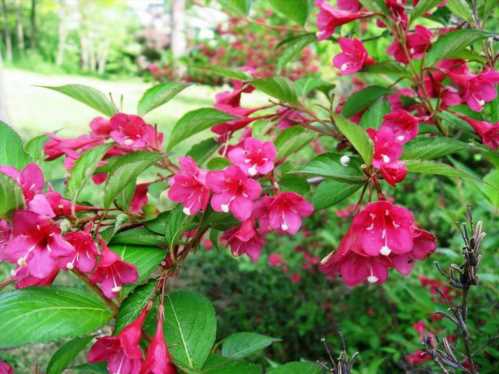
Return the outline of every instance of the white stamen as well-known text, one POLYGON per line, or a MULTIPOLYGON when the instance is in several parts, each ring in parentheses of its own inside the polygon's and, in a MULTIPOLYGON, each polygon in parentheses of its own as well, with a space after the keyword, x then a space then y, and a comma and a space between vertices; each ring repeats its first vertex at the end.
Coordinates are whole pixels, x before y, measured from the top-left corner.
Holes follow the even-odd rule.
POLYGON ((191 216, 191 212, 190 208, 186 207, 185 208, 184 206, 183 211, 184 214, 189 216, 190 214, 191 216))
POLYGON ((390 160, 389 156, 383 154, 382 156, 383 162, 387 163, 391 161, 390 160))
POLYGON ((112 290, 111 288, 112 292, 117 293, 121 291, 122 287, 120 286, 116 286, 112 288, 112 290))
POLYGON ((383 228, 381 237, 384 239, 385 239, 386 235, 386 229, 384 229, 383 228))
POLYGON ((366 226, 366 230, 369 231, 373 230, 374 226, 374 223, 371 223, 367 228, 366 226))
POLYGON ((226 213, 230 212, 229 211, 229 205, 227 204, 221 204, 221 210, 226 213))
POLYGON ((134 142, 132 139, 128 138, 124 141, 124 144, 128 146, 133 144, 134 142))
POLYGON ((481 99, 477 100, 480 106, 482 106, 486 103, 485 102, 484 100, 479 100, 481 99))
POLYGON ((289 227, 285 222, 281 224, 281 228, 283 231, 287 231, 289 228, 289 227))
POLYGON ((255 176, 257 173, 256 165, 252 165, 248 170, 248 174, 251 176, 255 176))
POLYGON ((379 280, 378 279, 376 276, 372 275, 370 275, 367 279, 370 284, 375 283, 379 280))
POLYGON ((63 209, 64 207, 64 205, 63 204, 59 204, 58 207, 59 209, 63 209))
POLYGON ((12 269, 10 273, 13 278, 16 274, 16 270, 14 269, 12 269))
POLYGON ((380 251, 380 254, 384 256, 388 256, 391 252, 391 249, 385 245, 385 246, 382 247, 380 251))
POLYGON ((340 159, 340 164, 341 162, 342 166, 346 167, 349 163, 350 161, 350 157, 347 155, 342 155, 340 159))
POLYGON ((74 264, 71 262, 70 262, 66 264, 66 268, 69 270, 72 270, 74 268, 74 264))
POLYGON ((25 257, 21 257, 17 260, 17 264, 22 267, 26 266, 27 264, 26 259, 25 257))
POLYGON ((348 69, 349 65, 348 63, 345 63, 341 65, 340 68, 341 71, 344 71, 348 69))
POLYGON ((397 140, 402 141, 406 138, 405 137, 404 135, 399 135, 397 138, 397 140))
POLYGON ((414 48, 410 48, 410 53, 413 54, 415 53, 415 49, 414 48))

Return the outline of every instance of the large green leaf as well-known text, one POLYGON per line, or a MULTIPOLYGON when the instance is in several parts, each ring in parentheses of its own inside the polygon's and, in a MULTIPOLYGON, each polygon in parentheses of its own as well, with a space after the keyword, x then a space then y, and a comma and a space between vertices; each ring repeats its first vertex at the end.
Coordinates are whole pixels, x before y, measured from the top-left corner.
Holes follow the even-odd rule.
POLYGON ((372 105, 377 99, 387 94, 390 90, 387 88, 380 86, 369 86, 351 95, 347 100, 342 110, 342 115, 346 117, 350 117, 357 113, 362 111, 366 109, 372 105))
POLYGON ((4 174, 0 173, 0 218, 5 218, 11 214, 14 211, 23 207, 24 205, 24 200, 23 193, 19 185, 12 179, 4 174))
POLYGON ((182 236, 187 229, 190 228, 191 217, 187 215, 183 212, 183 208, 179 205, 172 210, 168 216, 165 222, 165 240, 169 248, 171 248, 175 244, 179 242, 182 236))
POLYGON ((48 141, 49 137, 46 135, 40 135, 31 139, 24 144, 24 149, 25 151, 33 161, 38 162, 42 161, 45 157, 44 152, 44 144, 48 141))
POLYGON ((142 310, 146 305, 149 300, 154 296, 155 292, 155 288, 156 282, 151 280, 150 282, 142 286, 136 288, 123 302, 120 307, 118 315, 116 318, 115 329, 115 333, 119 333, 125 326, 131 323, 138 317, 142 310))
POLYGON ((256 87, 257 89, 270 96, 277 99, 282 102, 291 104, 295 105, 298 104, 298 100, 295 88, 292 82, 286 78, 280 77, 272 77, 270 78, 265 78, 252 81, 252 85, 256 87))
POLYGON ((76 201, 82 189, 91 178, 95 171, 99 163, 102 159, 106 152, 110 149, 111 145, 105 144, 91 149, 83 153, 74 164, 67 182, 68 195, 72 201, 76 201))
POLYGON ((472 11, 468 3, 464 0, 448 0, 447 5, 447 6, 452 13, 457 16, 470 23, 473 19, 472 11))
POLYGON ((241 333, 236 333, 229 336, 223 340, 222 348, 221 352, 224 357, 235 359, 241 359, 260 351, 264 349, 280 339, 278 339, 252 332, 239 332, 241 333))
POLYGON ((203 374, 261 374, 261 369, 255 364, 237 360, 230 359, 216 354, 210 354, 201 372, 203 374))
POLYGON ((315 34, 311 33, 296 36, 288 40, 281 44, 282 51, 279 55, 277 62, 277 67, 279 71, 283 69, 288 63, 298 56, 306 46, 317 40, 315 34))
POLYGON ((111 244, 139 245, 142 246, 157 246, 165 242, 164 236, 155 234, 146 228, 142 227, 134 228, 122 231, 116 234, 112 237, 111 244))
POLYGON ((61 288, 31 288, 13 291, 0 294, 0 348, 10 348, 32 343, 38 343, 54 341, 59 339, 86 335, 105 325, 112 318, 112 313, 107 307, 102 300, 81 289, 61 288))
POLYGON ((192 157, 200 166, 217 150, 220 145, 216 140, 212 138, 208 138, 192 146, 190 150, 187 152, 187 156, 192 157))
POLYGON ((448 57, 462 50, 477 41, 490 36, 490 34, 485 32, 473 29, 463 29, 446 33, 438 38, 438 39, 432 46, 428 52, 425 61, 426 66, 432 67, 439 61, 448 57))
POLYGON ((368 166, 371 164, 373 155, 373 144, 371 140, 365 130, 361 127, 351 122, 345 118, 339 115, 335 115, 334 118, 335 123, 339 131, 343 134, 356 150, 368 166))
POLYGON ((410 15, 410 22, 411 24, 418 18, 426 13, 431 9, 437 6, 441 1, 442 0, 420 0, 412 11, 410 15))
POLYGON ((177 365, 186 369, 202 369, 209 355, 215 341, 217 325, 214 308, 210 301, 198 294, 186 291, 176 291, 167 295, 165 309, 165 337, 169 347, 169 350, 174 360, 177 365))
POLYGON ((405 147, 402 159, 414 159, 427 160, 434 159, 455 153, 459 151, 469 149, 469 145, 461 141, 450 138, 436 137, 437 138, 424 139, 408 143, 405 147))
POLYGON ((175 146, 184 140, 200 132, 208 129, 217 124, 223 123, 231 120, 234 118, 227 114, 211 108, 202 108, 187 113, 181 118, 177 122, 170 135, 170 140, 167 149, 170 150, 175 146))
POLYGON ((361 72, 363 73, 384 74, 391 75, 389 74, 402 75, 407 75, 406 70, 399 64, 393 61, 385 61, 369 65, 367 65, 361 72))
POLYGON ((340 181, 354 183, 361 183, 365 178, 362 173, 360 168, 361 164, 358 158, 354 157, 344 156, 334 153, 325 153, 315 158, 303 168, 298 170, 297 173, 307 174, 313 176, 331 177, 340 181), (344 163, 341 162, 343 156, 344 163), (345 158, 349 162, 345 163, 345 158))
POLYGON ((487 197, 494 206, 499 208, 499 170, 496 169, 492 171, 484 177, 483 191, 487 197))
POLYGON ((313 140, 316 136, 313 132, 308 131, 301 127, 297 126, 294 126, 284 130, 281 134, 279 134, 275 141, 275 145, 278 151, 277 156, 279 159, 283 159, 296 152, 305 146, 313 140))
POLYGON ((79 354, 82 351, 87 347, 92 340, 94 336, 88 336, 84 337, 75 338, 64 344, 51 358, 47 367, 47 374, 61 374, 73 361, 79 354))
POLYGON ((308 17, 309 9, 309 5, 307 0, 269 0, 272 8, 283 15, 287 18, 292 20, 300 24, 300 25, 304 25, 308 17))
POLYGON ((188 84, 175 82, 166 82, 154 86, 148 89, 144 94, 140 100, 138 104, 138 114, 142 116, 148 113, 154 109, 168 102, 188 86, 188 84))
POLYGON ((342 201, 357 191, 362 185, 360 184, 356 184, 348 183, 336 180, 326 180, 321 183, 316 190, 311 200, 317 210, 327 208, 336 204, 342 201))
POLYGON ((309 362, 292 362, 269 370, 266 374, 321 374, 322 370, 319 366, 313 363, 309 362))
POLYGON ((24 150, 22 141, 18 134, 11 128, 6 124, 0 121, 0 165, 6 165, 14 167, 18 169, 23 168, 29 161, 29 156, 24 150))
POLYGON ((66 84, 68 85, 56 86, 41 86, 58 92, 59 92, 87 105, 88 106, 107 116, 111 116, 118 112, 118 110, 111 100, 106 97, 103 93, 96 89, 85 85, 75 84, 66 84))
POLYGON ((385 99, 381 97, 376 100, 373 105, 368 108, 362 116, 359 125, 364 128, 377 128, 382 124, 384 115, 390 112, 390 107, 388 103, 385 99))
POLYGON ((404 160, 405 163, 409 172, 414 173, 428 174, 435 175, 440 175, 450 177, 455 177, 468 178, 476 180, 474 176, 464 170, 458 169, 446 164, 433 161, 423 160, 404 160))
POLYGON ((136 179, 144 170, 151 166, 154 162, 158 161, 161 157, 159 153, 145 152, 135 152, 119 157, 113 165, 106 183, 104 197, 104 206, 109 207, 118 194, 132 181, 136 179))
POLYGON ((208 73, 230 79, 243 81, 247 81, 251 79, 251 78, 247 73, 237 70, 230 69, 222 66, 214 65, 196 65, 191 67, 196 70, 198 70, 204 73, 208 73))

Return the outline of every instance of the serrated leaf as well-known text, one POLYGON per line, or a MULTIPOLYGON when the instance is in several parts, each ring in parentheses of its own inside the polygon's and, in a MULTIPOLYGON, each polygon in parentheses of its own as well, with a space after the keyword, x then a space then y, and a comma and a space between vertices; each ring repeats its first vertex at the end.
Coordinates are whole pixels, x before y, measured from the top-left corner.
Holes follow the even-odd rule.
POLYGON ((409 172, 416 173, 435 175, 440 175, 450 177, 455 177, 468 178, 476 180, 476 178, 472 175, 463 170, 458 169, 446 164, 433 161, 423 160, 404 160, 405 163, 409 172))
POLYGON ((191 67, 195 70, 198 70, 204 73, 207 73, 230 79, 243 81, 247 81, 251 79, 251 76, 244 72, 220 66, 212 65, 195 65, 191 67))
POLYGON ((73 361, 89 344, 92 340, 94 336, 85 336, 87 337, 76 338, 71 340, 63 345, 51 358, 47 367, 47 374, 59 374, 63 373, 65 369, 69 367, 73 361))
POLYGON ((136 288, 122 303, 118 314, 116 318, 115 329, 115 334, 117 334, 127 325, 133 322, 139 315, 150 299, 154 296, 156 283, 154 280, 144 285, 136 288))
POLYGON ((362 116, 359 125, 364 128, 373 128, 377 129, 382 124, 384 115, 390 112, 390 107, 388 102, 384 98, 380 98, 375 101, 373 105, 368 108, 362 116))
POLYGON ((41 86, 41 87, 50 89, 70 97, 90 107, 107 116, 111 116, 117 113, 118 110, 114 104, 103 93, 96 89, 85 85, 75 84, 66 84, 68 85, 56 86, 41 86))
POLYGON ((475 42, 490 36, 490 34, 485 32, 473 29, 463 29, 449 32, 439 37, 436 42, 433 43, 431 48, 427 53, 425 61, 425 65, 430 67, 435 65, 439 61, 457 53, 475 42))
POLYGON ((264 349, 280 339, 278 339, 252 332, 239 332, 229 336, 223 340, 221 352, 224 357, 235 359, 240 359, 251 355, 264 349))
POLYGON ((21 208, 24 206, 24 199, 23 192, 20 186, 12 179, 4 174, 0 173, 0 218, 7 218, 12 212, 21 208))
POLYGON ((339 115, 335 115, 334 117, 335 124, 340 132, 343 134, 356 150, 368 166, 371 164, 373 155, 373 144, 371 140, 365 130, 361 127, 351 122, 345 118, 339 115))
POLYGON ((72 169, 67 182, 67 189, 69 198, 73 201, 76 201, 81 191, 86 184, 92 177, 99 163, 110 148, 112 146, 108 144, 103 144, 84 152, 76 161, 72 169))
POLYGON ((181 118, 177 122, 170 135, 170 140, 167 149, 170 150, 175 146, 186 139, 200 132, 208 129, 217 124, 224 123, 235 118, 227 114, 211 108, 202 108, 187 113, 181 118))
POLYGON ((272 8, 283 15, 287 18, 292 20, 296 22, 301 25, 305 24, 308 17, 309 9, 309 5, 307 0, 269 0, 272 8))
POLYGON ((274 143, 278 151, 277 156, 278 159, 283 159, 296 152, 305 146, 313 140, 316 136, 316 135, 298 126, 294 126, 284 130, 284 131, 279 134, 274 143))
POLYGON ((136 179, 141 173, 161 158, 160 154, 149 152, 137 152, 118 157, 111 170, 105 186, 104 199, 104 206, 109 207, 118 194, 132 181, 136 179))
POLYGON ((298 104, 298 100, 296 92, 293 83, 286 78, 282 77, 273 77, 269 78, 265 78, 252 81, 251 84, 264 93, 284 103, 287 103, 295 105, 298 104))
POLYGON ((165 303, 165 336, 170 352, 176 365, 186 369, 202 369, 210 353, 215 341, 217 325, 214 308, 210 301, 201 295, 192 292, 184 291, 175 291, 167 295, 165 303))
POLYGON ((281 52, 277 60, 277 68, 280 72, 290 61, 299 56, 303 49, 309 45, 317 40, 315 34, 309 33, 310 34, 299 35, 289 39, 281 44, 281 52))
POLYGON ((175 82, 165 82, 152 87, 147 90, 144 94, 140 100, 138 104, 138 114, 142 116, 148 113, 154 109, 166 103, 172 99, 183 90, 189 86, 188 84, 175 82))
POLYGON ((344 165, 340 161, 342 156, 335 153, 325 153, 315 158, 304 167, 296 171, 296 173, 301 173, 313 176, 322 176, 336 179, 343 182, 352 183, 362 183, 365 179, 360 169, 361 164, 358 158, 350 157, 348 164, 344 165))
POLYGON ((313 363, 309 362, 293 362, 270 369, 267 374, 321 374, 322 370, 319 366, 313 363))
POLYGON ((216 354, 210 354, 201 372, 203 374, 261 374, 261 369, 255 364, 237 360, 233 360, 216 354))
POLYGON ((189 150, 186 155, 194 159, 198 165, 202 165, 205 161, 209 159, 214 152, 219 148, 220 144, 216 140, 212 138, 208 138, 192 146, 190 150, 189 150))
POLYGON ((376 100, 390 92, 388 88, 383 87, 374 85, 361 90, 356 92, 349 97, 346 102, 342 110, 342 115, 346 117, 350 117, 357 113, 362 111, 366 109, 372 105, 376 100))
POLYGON ((343 182, 336 180, 326 180, 321 182, 314 194, 311 200, 316 209, 316 210, 323 209, 327 208, 336 204, 342 201, 350 196, 360 189, 361 184, 355 184, 343 182))
POLYGON ((431 9, 437 6, 441 1, 442 0, 420 0, 410 14, 410 24, 411 24, 418 18, 426 13, 431 9))
POLYGON ((31 288, 1 293, 0 296, 0 348, 10 348, 33 343, 43 343, 57 340, 63 338, 69 338, 86 335, 105 325, 112 318, 112 313, 99 298, 81 289, 59 288, 31 288))
POLYGON ((18 169, 21 169, 29 163, 29 156, 24 150, 23 143, 19 135, 10 127, 6 124, 0 121, 0 166, 5 165, 14 167, 18 169))
POLYGON ((447 6, 452 13, 457 16, 470 23, 473 19, 472 11, 470 7, 466 1, 464 0, 448 0, 447 5, 447 6))
POLYGON ((454 139, 449 138, 437 137, 438 138, 433 138, 410 142, 405 147, 402 159, 412 159, 429 160, 439 158, 468 148, 468 144, 454 139))

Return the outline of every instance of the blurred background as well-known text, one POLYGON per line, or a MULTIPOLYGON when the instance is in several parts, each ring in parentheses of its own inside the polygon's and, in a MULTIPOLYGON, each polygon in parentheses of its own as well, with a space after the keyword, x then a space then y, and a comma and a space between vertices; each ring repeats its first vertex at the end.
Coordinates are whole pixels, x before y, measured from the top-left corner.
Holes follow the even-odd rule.
MULTIPOLYGON (((445 309, 453 294, 445 287, 432 262, 437 261, 444 266, 459 260, 462 243, 456 225, 463 221, 467 205, 472 206, 476 218, 483 220, 487 235, 480 277, 482 284, 471 297, 471 325, 479 331, 478 347, 486 351, 478 361, 484 372, 492 372, 499 359, 498 318, 490 318, 498 312, 498 263, 499 233, 497 229, 499 202, 490 199, 474 184, 440 178, 411 175, 392 192, 396 200, 414 211, 420 225, 439 235, 439 249, 432 258, 417 265, 411 276, 405 279, 393 271, 386 285, 350 289, 318 272, 319 259, 335 248, 349 225, 347 208, 353 200, 323 211, 306 221, 304 231, 292 237, 271 237, 260 260, 254 264, 245 258, 233 258, 228 250, 215 248, 207 241, 189 261, 177 282, 179 287, 191 288, 206 294, 218 307, 220 339, 236 331, 253 331, 283 339, 257 360, 282 362, 302 359, 329 361, 322 337, 336 355, 343 348, 339 333, 344 337, 349 354, 359 352, 354 373, 426 372, 410 366, 403 357, 421 347, 413 324, 423 319, 436 332, 453 334, 450 323, 431 319, 432 311, 445 309)), ((55 130, 68 137, 87 132, 89 122, 97 113, 64 96, 41 87, 75 83, 86 84, 111 94, 122 110, 131 112, 143 92, 155 82, 181 80, 195 83, 166 106, 148 115, 147 121, 158 125, 166 132, 184 112, 213 104, 214 94, 227 89, 227 82, 206 70, 202 66, 251 69, 258 77, 275 74, 280 41, 287 37, 286 17, 272 12, 268 0, 259 0, 248 18, 230 11, 236 0, 0 0, 0 118, 11 125, 26 139, 55 130)), ((331 57, 339 48, 331 42, 305 48, 281 73, 293 80, 319 73, 324 80, 340 84, 331 66, 331 57)), ((30 372, 37 367, 44 368, 58 343, 0 352, 0 357, 15 363, 18 373, 30 372)), ((454 158, 470 172, 483 175, 491 167, 481 158, 464 150, 454 158)), ((369 53, 376 59, 385 59, 387 42, 376 42, 368 45, 369 53)), ((373 36, 375 32, 364 26, 365 37, 373 36)), ((257 95, 245 95, 256 102, 263 99, 257 95)), ((309 30, 315 31, 311 20, 309 30)))

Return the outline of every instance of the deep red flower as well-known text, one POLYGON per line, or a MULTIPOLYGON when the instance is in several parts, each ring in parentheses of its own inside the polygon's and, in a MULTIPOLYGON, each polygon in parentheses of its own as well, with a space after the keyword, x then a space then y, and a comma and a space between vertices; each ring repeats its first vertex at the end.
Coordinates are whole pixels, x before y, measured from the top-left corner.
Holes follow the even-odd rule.
POLYGON ((367 65, 374 63, 374 60, 368 55, 367 51, 362 43, 359 39, 355 39, 339 38, 339 44, 342 50, 342 52, 334 57, 333 64, 339 69, 341 74, 345 75, 352 74, 361 70, 367 65))
POLYGON ((12 367, 7 363, 3 361, 0 361, 0 374, 14 374, 14 371, 12 367))
POLYGON ((263 237, 255 230, 253 220, 246 220, 237 227, 225 231, 220 238, 221 242, 226 245, 229 245, 234 256, 238 256, 245 254, 254 262, 258 260, 265 242, 263 237))
POLYGON ((148 200, 148 191, 150 183, 141 183, 136 186, 134 194, 131 201, 129 209, 131 213, 136 214, 141 214, 143 207, 147 204, 148 200))
POLYGON ((432 360, 432 356, 429 353, 419 350, 405 356, 406 361, 410 364, 413 365, 418 365, 432 360))
POLYGON ((80 271, 86 273, 91 272, 94 268, 96 264, 96 258, 98 254, 97 248, 91 235, 85 231, 78 231, 76 232, 69 232, 64 237, 73 247, 75 250, 73 254, 64 260, 66 263, 66 268, 71 270, 75 268, 80 271))
POLYGON ((305 124, 311 121, 303 113, 298 111, 291 108, 280 108, 277 113, 278 117, 277 127, 281 130, 286 129, 294 125, 301 124, 305 124))
POLYGON ((54 160, 64 155, 68 158, 74 160, 78 159, 81 153, 97 146, 103 143, 104 139, 101 137, 97 137, 90 135, 83 135, 76 138, 67 139, 51 134, 48 141, 44 145, 44 152, 47 160, 54 160))
POLYGON ((402 45, 396 40, 389 46, 388 53, 397 61, 404 64, 409 63, 409 59, 421 59, 431 44, 432 32, 425 27, 417 25, 414 31, 407 34, 406 43, 406 48, 409 55, 409 58, 408 57, 402 45))
POLYGON ((488 123, 490 122, 476 120, 466 116, 461 116, 475 131, 481 138, 483 143, 484 144, 493 150, 499 149, 499 121, 494 124, 488 123))
POLYGON ((163 142, 163 134, 159 132, 152 126, 146 123, 141 117, 134 115, 128 115, 124 113, 116 113, 110 120, 111 129, 110 136, 115 142, 125 149, 134 151, 139 150, 160 150, 163 142))
POLYGON ((370 15, 369 13, 358 11, 354 11, 335 9, 325 0, 316 0, 315 4, 319 9, 319 13, 317 17, 317 24, 318 30, 317 36, 318 40, 324 40, 329 38, 334 32, 336 28, 342 25, 370 15))
POLYGON ((384 116, 383 120, 382 127, 389 127, 395 137, 395 140, 403 144, 404 144, 416 137, 418 133, 419 127, 419 120, 404 110, 396 110, 384 116))
POLYGON ((496 87, 499 82, 499 72, 492 70, 487 70, 477 75, 469 74, 449 73, 448 75, 459 88, 461 97, 473 111, 480 112, 486 103, 494 100, 497 94, 496 87))

